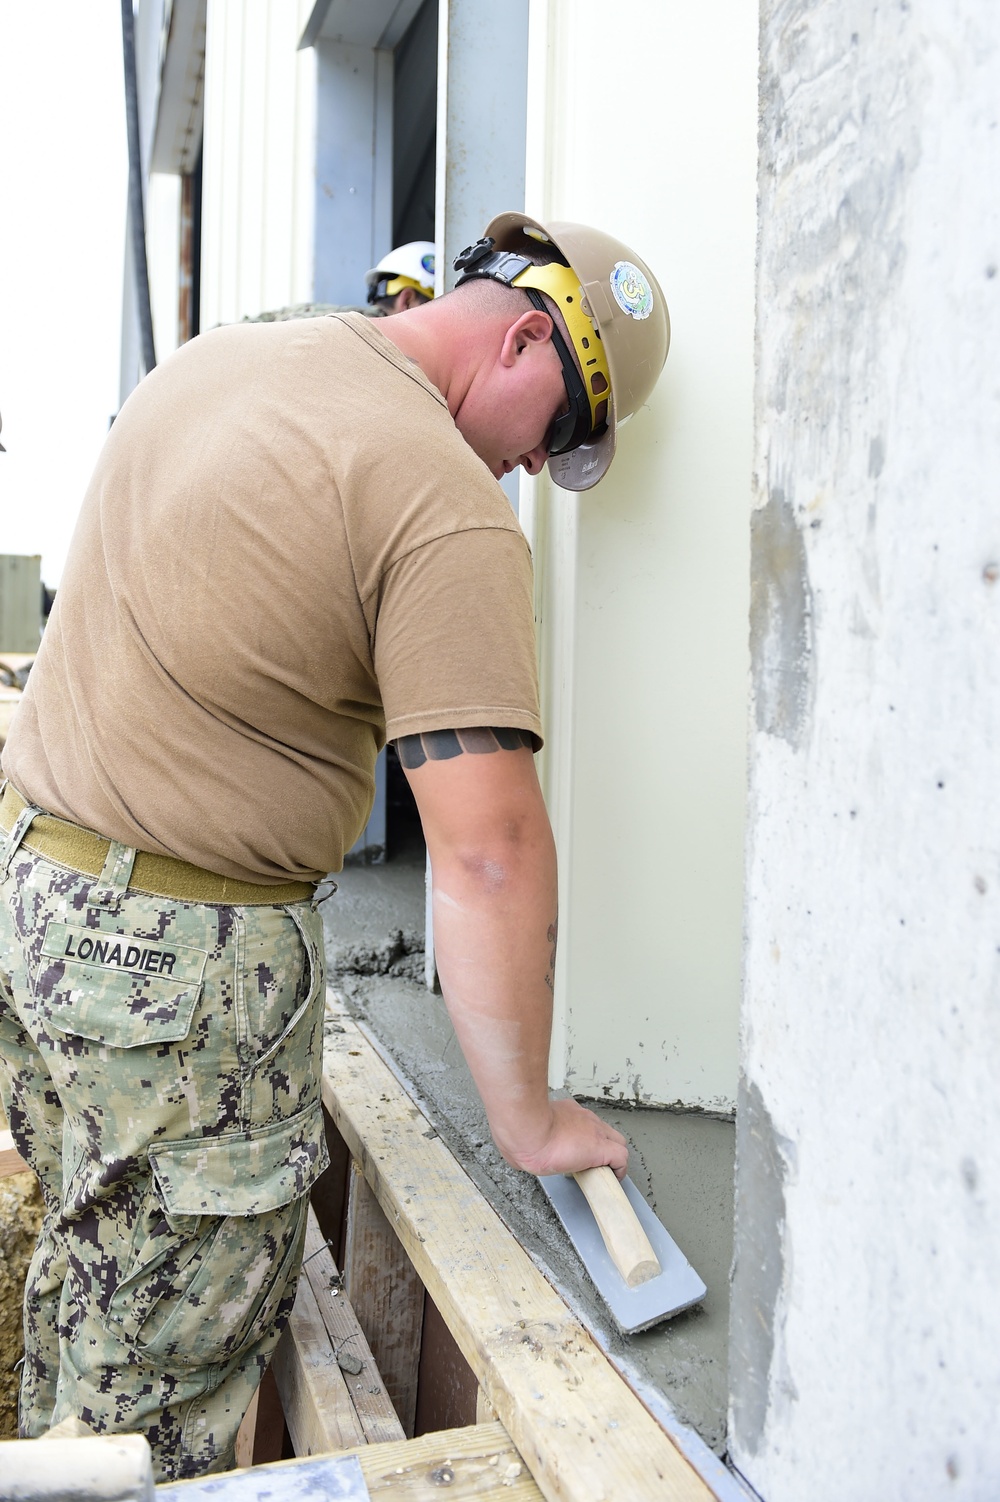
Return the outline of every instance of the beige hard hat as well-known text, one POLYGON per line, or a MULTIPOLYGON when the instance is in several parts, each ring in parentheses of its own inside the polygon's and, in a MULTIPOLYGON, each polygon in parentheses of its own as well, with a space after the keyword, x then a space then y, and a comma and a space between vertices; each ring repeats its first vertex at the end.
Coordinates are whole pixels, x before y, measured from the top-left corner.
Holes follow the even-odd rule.
POLYGON ((562 358, 571 411, 554 423, 548 465, 554 482, 564 488, 581 492, 595 485, 608 470, 616 449, 616 428, 648 400, 665 362, 670 340, 669 314, 661 288, 647 265, 626 245, 601 231, 584 225, 561 222, 542 223, 521 212, 498 214, 487 227, 483 239, 457 257, 458 283, 476 277, 488 277, 522 289, 541 308, 540 291, 552 297, 564 318, 580 370, 570 356, 557 329, 552 339, 562 358), (538 267, 527 260, 540 244, 551 244, 564 263, 538 267))

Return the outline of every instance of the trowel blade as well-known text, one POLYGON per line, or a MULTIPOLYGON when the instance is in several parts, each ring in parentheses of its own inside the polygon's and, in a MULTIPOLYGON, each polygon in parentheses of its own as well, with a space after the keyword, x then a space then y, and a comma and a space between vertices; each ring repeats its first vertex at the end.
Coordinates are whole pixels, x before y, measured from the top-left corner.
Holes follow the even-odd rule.
POLYGON ((661 1267, 660 1275, 635 1288, 629 1288, 607 1252, 601 1232, 583 1193, 570 1175, 540 1176, 539 1181, 580 1256, 591 1279, 622 1332, 629 1334, 648 1328, 699 1302, 706 1295, 706 1286, 628 1176, 621 1184, 652 1246, 661 1267))

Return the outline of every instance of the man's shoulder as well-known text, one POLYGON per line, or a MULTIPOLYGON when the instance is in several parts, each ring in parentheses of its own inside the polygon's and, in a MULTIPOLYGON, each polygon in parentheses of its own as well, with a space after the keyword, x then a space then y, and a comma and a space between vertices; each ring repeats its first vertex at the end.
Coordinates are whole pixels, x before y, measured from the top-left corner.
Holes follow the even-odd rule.
POLYGON ((283 322, 324 317, 340 314, 356 313, 370 319, 386 317, 385 310, 374 305, 340 305, 322 302, 307 302, 285 306, 277 309, 263 311, 254 315, 245 315, 240 322, 251 323, 283 322))

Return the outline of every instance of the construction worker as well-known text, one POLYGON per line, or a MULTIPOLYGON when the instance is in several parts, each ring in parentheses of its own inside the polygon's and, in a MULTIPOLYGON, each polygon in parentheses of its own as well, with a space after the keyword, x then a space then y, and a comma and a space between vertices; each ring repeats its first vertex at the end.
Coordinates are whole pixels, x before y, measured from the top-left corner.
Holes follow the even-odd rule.
POLYGON ((292 1306, 310 1186, 327 1163, 319 1094, 324 977, 316 882, 339 866, 370 812, 375 758, 386 736, 395 742, 420 812, 434 873, 434 937, 443 993, 502 1155, 532 1174, 627 1165, 624 1137, 574 1101, 549 1099, 547 1073, 557 926, 554 846, 532 759, 540 740, 529 550, 497 479, 520 465, 578 491, 597 483, 614 457, 616 425, 647 399, 667 355, 667 308, 651 271, 623 244, 595 230, 504 213, 458 261, 459 286, 387 320, 337 317, 219 327, 184 346, 139 384, 112 427, 85 498, 56 603, 4 755, 0 819, 0 1078, 13 1139, 42 1181, 47 1211, 26 1291, 21 1433, 31 1437, 72 1416, 100 1431, 145 1431, 162 1479, 228 1468, 237 1429, 292 1306))
POLYGON ((300 303, 266 311, 243 320, 247 322, 270 322, 329 316, 333 314, 354 311, 373 318, 380 318, 405 311, 434 297, 435 247, 432 242, 416 241, 402 246, 391 252, 366 274, 367 297, 364 305, 356 307, 319 302, 300 303))
POLYGON ((431 241, 413 241, 398 247, 388 253, 366 274, 367 302, 386 314, 398 314, 434 298, 436 248, 431 241))

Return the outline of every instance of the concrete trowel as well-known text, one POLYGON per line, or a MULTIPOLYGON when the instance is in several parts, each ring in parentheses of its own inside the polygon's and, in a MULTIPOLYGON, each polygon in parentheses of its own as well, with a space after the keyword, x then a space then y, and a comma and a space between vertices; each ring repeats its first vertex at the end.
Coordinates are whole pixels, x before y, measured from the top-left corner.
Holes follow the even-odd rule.
POLYGON ((540 1176, 539 1180, 582 1260, 591 1279, 623 1333, 631 1334, 656 1324, 699 1302, 706 1294, 706 1286, 628 1176, 620 1182, 609 1167, 590 1168, 576 1174, 540 1176))

